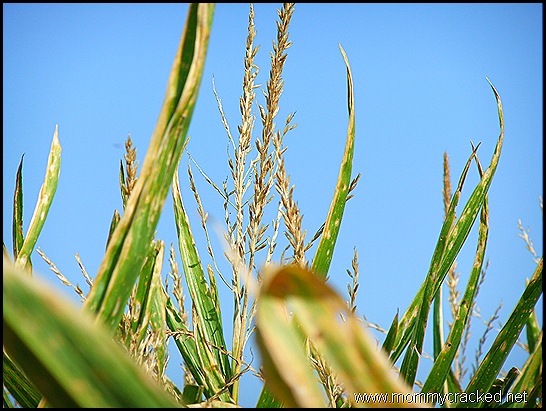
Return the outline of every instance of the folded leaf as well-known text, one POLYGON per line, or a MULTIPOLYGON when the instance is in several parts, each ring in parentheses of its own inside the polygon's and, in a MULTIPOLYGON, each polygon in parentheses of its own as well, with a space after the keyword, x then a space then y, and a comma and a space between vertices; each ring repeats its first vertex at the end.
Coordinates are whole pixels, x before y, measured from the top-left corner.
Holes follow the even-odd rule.
POLYGON ((313 272, 292 265, 266 271, 259 294, 256 321, 259 345, 262 356, 266 384, 277 398, 289 407, 315 407, 326 406, 326 400, 308 359, 305 344, 307 338, 329 365, 339 381, 353 398, 348 398, 354 406, 415 406, 415 403, 392 401, 397 395, 411 394, 411 389, 394 374, 387 356, 363 327, 362 323, 349 308, 346 303, 338 294, 313 272), (387 394, 386 400, 365 404, 357 401, 356 396, 363 393, 387 394))

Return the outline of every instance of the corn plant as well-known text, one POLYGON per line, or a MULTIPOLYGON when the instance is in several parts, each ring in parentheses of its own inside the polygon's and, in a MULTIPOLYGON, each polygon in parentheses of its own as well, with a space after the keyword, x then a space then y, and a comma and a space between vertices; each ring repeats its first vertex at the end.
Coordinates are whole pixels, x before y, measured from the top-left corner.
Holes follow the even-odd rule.
MULTIPOLYGON (((474 146, 452 195, 447 153, 444 157, 444 220, 425 280, 406 312, 394 318, 381 345, 374 339, 365 320, 357 314, 358 264, 357 251, 351 264, 348 302, 328 284, 329 271, 347 202, 353 195, 360 175, 353 176, 352 163, 356 133, 353 82, 348 56, 340 45, 341 56, 346 66, 348 122, 345 149, 328 213, 310 241, 306 241, 307 234, 284 161, 286 135, 295 127, 291 113, 281 129, 275 126, 283 87, 282 71, 291 45, 288 30, 295 7, 287 2, 278 12, 277 30, 263 105, 256 102, 257 77, 254 12, 250 5, 238 133, 234 137, 215 89, 220 117, 232 149, 227 158, 229 179, 217 185, 194 160, 188 167, 189 184, 198 208, 207 244, 197 244, 182 197, 179 164, 187 142, 187 133, 200 85, 215 7, 209 4, 191 4, 170 75, 164 102, 140 172, 131 138, 126 139, 126 154, 120 164, 121 213, 115 209, 107 235, 107 248, 97 273, 92 279, 80 263, 83 275, 91 286, 88 296, 76 288, 84 302, 78 309, 33 277, 31 256, 53 200, 59 176, 62 149, 56 127, 44 181, 27 233, 23 229, 22 159, 17 171, 13 218, 13 251, 11 256, 4 243, 3 276, 4 407, 124 407, 237 406, 244 392, 240 376, 257 368, 264 383, 256 407, 437 406, 531 407, 542 406, 542 332, 533 309, 542 292, 542 262, 524 231, 522 235, 538 264, 506 323, 464 387, 464 352, 476 297, 484 278, 484 260, 489 227, 487 194, 499 162, 505 133, 501 99, 491 81, 499 118, 500 132, 489 166, 483 170, 474 146), (217 192, 225 211, 224 250, 212 249, 205 210, 194 179, 193 166, 217 192), (456 258, 478 219, 479 230, 474 264, 463 296, 457 289, 456 258), (154 234, 169 188, 172 196, 179 255, 154 234), (529 357, 521 370, 513 366, 505 376, 500 371, 525 326, 529 357), (430 315, 434 340, 434 365, 422 383, 416 379, 430 315), (184 386, 176 386, 166 373, 171 338, 183 361, 184 386), (457 218, 456 211, 466 177, 474 162, 480 179, 457 218), (226 324, 219 295, 224 287, 233 295, 232 341, 226 341, 226 324), (451 321, 446 339, 443 330, 442 284, 448 284, 451 321), (251 336, 255 335, 262 361, 259 367, 245 360, 251 336), (231 275, 227 275, 217 256, 224 255, 231 275), (286 238, 286 248, 278 251, 281 230, 286 238), (256 117, 261 125, 259 137, 255 138, 256 117), (165 276, 163 264, 168 254, 169 270, 165 276), (212 263, 205 265, 202 254, 206 253, 212 263)), ((40 253, 63 282, 72 285, 44 255, 40 253)))

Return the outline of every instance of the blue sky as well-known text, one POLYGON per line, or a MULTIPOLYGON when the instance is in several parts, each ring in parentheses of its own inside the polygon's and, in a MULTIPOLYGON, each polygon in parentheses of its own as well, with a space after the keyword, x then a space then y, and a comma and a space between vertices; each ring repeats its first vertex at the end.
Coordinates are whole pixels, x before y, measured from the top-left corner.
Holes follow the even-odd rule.
MULTIPOLYGON (((496 103, 486 77, 496 86, 504 106, 505 144, 489 194, 490 222, 487 275, 477 300, 483 317, 488 319, 502 301, 500 320, 505 322, 536 266, 518 231, 518 218, 529 230, 537 253, 542 256, 543 220, 539 199, 543 194, 543 83, 542 4, 297 4, 289 29, 291 42, 284 74, 285 83, 277 123, 280 128, 291 111, 298 127, 286 136, 287 165, 309 240, 326 217, 342 157, 347 128, 346 77, 338 42, 345 48, 353 71, 356 117, 356 141, 353 171, 362 175, 354 196, 347 206, 330 274, 332 284, 345 295, 354 247, 359 253, 360 286, 357 299, 358 313, 387 329, 398 308, 402 313, 414 297, 427 272, 443 218, 442 187, 443 152, 448 152, 454 186, 471 151, 470 141, 481 144, 478 154, 483 166, 489 164, 499 133, 496 103)), ((108 229, 114 209, 121 209, 118 175, 126 137, 130 134, 142 163, 163 100, 167 79, 186 18, 187 4, 3 4, 3 240, 10 252, 13 190, 18 163, 24 152, 24 229, 28 227, 43 177, 55 125, 59 124, 59 137, 63 150, 59 187, 37 245, 71 281, 87 289, 73 255, 78 252, 88 272, 94 276, 103 256, 108 229)), ((189 152, 213 180, 220 184, 229 174, 225 152, 228 144, 212 90, 212 76, 233 133, 240 121, 239 108, 249 4, 217 4, 202 83, 190 130, 189 152)), ((257 83, 266 84, 279 4, 255 4, 256 43, 261 45, 256 62, 261 69, 257 83)), ((222 201, 194 169, 197 184, 211 221, 223 222, 222 201)), ((461 292, 469 275, 478 231, 474 228, 458 260, 461 292)), ((197 236, 201 235, 193 197, 187 187, 187 154, 179 167, 184 199, 197 236)), ((177 245, 169 193, 156 237, 177 245)), ((36 252, 32 262, 42 278, 76 302, 77 296, 57 280, 36 252)), ((259 384, 250 376, 242 405, 254 406, 259 384)), ((471 168, 461 201, 465 201, 478 181, 476 167, 471 168)), ((231 320, 231 295, 224 289, 225 323, 231 320)), ((516 347, 508 365, 521 366, 522 350, 516 347)), ((477 341, 484 327, 476 317, 473 338, 477 341)), ((171 372, 178 373, 177 359, 173 354, 171 372)), ((469 369, 473 361, 475 344, 470 346, 469 369)), ((424 350, 432 352, 430 341, 424 350)), ((207 258, 204 246, 200 257, 207 258)))

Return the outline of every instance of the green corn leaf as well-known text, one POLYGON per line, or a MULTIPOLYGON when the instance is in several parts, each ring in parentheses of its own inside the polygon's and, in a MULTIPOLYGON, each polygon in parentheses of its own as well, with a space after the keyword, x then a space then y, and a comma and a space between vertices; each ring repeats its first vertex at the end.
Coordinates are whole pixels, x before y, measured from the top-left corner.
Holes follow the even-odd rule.
MULTIPOLYGON (((434 299, 433 326, 433 341, 434 357, 436 362, 442 348, 444 339, 443 326, 442 290, 441 287, 434 299)), ((453 372, 450 367, 448 371, 447 379, 446 383, 441 385, 441 386, 436 392, 444 394, 447 392, 460 392, 461 390, 453 372)))
POLYGON ((192 333, 180 317, 170 297, 168 296, 166 304, 166 318, 167 324, 174 336, 175 343, 184 361, 186 367, 199 386, 208 387, 210 396, 212 394, 212 390, 207 383, 205 372, 198 354, 195 340, 192 333))
POLYGON ((461 393, 463 390, 460 384, 460 382, 455 376, 452 370, 450 370, 447 376, 447 378, 448 392, 457 393, 461 393))
POLYGON ((339 45, 347 70, 349 123, 347 137, 344 155, 342 161, 334 195, 328 214, 323 232, 314 258, 312 264, 312 269, 322 278, 326 278, 333 255, 335 245, 339 232, 351 181, 352 165, 354 149, 355 133, 355 121, 354 102, 353 85, 351 71, 348 59, 343 48, 339 45))
POLYGON ((191 384, 187 384, 184 386, 183 393, 183 399, 186 404, 195 404, 201 402, 203 393, 203 387, 198 385, 191 384))
POLYGON ((425 281, 425 287, 423 296, 423 300, 420 306, 418 316, 414 324, 412 336, 400 369, 400 376, 411 386, 413 386, 415 379, 418 365, 422 351, 422 347, 424 340, 425 333, 430 307, 429 298, 432 293, 433 281, 430 274, 425 281))
POLYGON ((255 408, 280 408, 284 405, 280 401, 276 399, 269 388, 268 388, 266 383, 264 383, 258 400, 255 408))
MULTIPOLYGON (((193 332, 202 333, 203 338, 197 338, 197 349, 206 371, 205 378, 209 381, 204 391, 208 395, 213 395, 224 388, 225 384, 231 377, 231 370, 224 337, 220 311, 214 296, 215 291, 210 288, 214 285, 209 285, 206 280, 205 275, 194 240, 187 215, 182 202, 179 183, 178 174, 174 174, 172 186, 172 192, 176 224, 180 253, 188 289, 194 308, 193 320, 198 329, 193 332)), ((225 392, 218 398, 222 401, 229 401, 229 394, 225 392)))
MULTIPOLYGON (((435 310, 436 308, 436 304, 440 306, 437 309, 438 311, 434 313, 434 350, 435 362, 442 349, 444 339, 443 336, 443 327, 439 324, 443 324, 443 318, 441 304, 435 300, 441 300, 441 289, 436 295, 434 303, 435 303, 435 310), (437 350, 437 344, 439 344, 438 351, 437 350)), ((445 384, 441 386, 437 392, 444 393, 450 392, 455 393, 461 392, 462 390, 459 383, 456 378, 451 368, 449 368, 445 384)))
POLYGON ((124 161, 120 160, 120 174, 119 178, 122 201, 123 208, 125 209, 127 202, 127 194, 124 188, 125 186, 125 175, 123 166, 123 162, 124 161))
POLYGON ((538 381, 529 393, 529 394, 526 399, 524 396, 525 403, 525 407, 528 408, 540 406, 541 408, 542 404, 542 379, 541 377, 538 381))
POLYGON ((388 358, 367 333, 358 319, 339 295, 313 272, 293 265, 265 271, 259 293, 256 320, 258 344, 261 352, 266 383, 273 393, 287 407, 317 407, 327 405, 325 396, 309 362, 305 343, 307 337, 310 344, 329 365, 339 381, 349 393, 385 393, 388 397, 387 403, 367 404, 358 403, 354 398, 349 398, 352 405, 363 406, 410 406, 414 404, 392 401, 391 395, 403 395, 411 393, 410 388, 393 374, 388 358))
MULTIPOLYGON (((24 267, 27 271, 31 270, 30 260, 31 254, 34 250, 39 235, 43 227, 53 199, 57 186, 60 172, 61 154, 62 149, 58 137, 58 126, 56 126, 52 142, 46 170, 45 178, 40 190, 37 203, 24 241, 18 252, 16 263, 17 267, 24 267)), ((22 191, 21 193, 21 203, 22 201, 22 191)), ((22 211, 22 203, 21 205, 21 213, 22 211)), ((22 223, 22 215, 21 217, 21 225, 22 223)))
MULTIPOLYGON (((427 279, 423 284, 411 304, 402 317, 398 326, 399 330, 397 334, 393 352, 391 355, 391 360, 393 363, 397 360, 401 353, 408 344, 412 334, 419 310, 419 308, 422 303, 426 285, 433 269, 432 267, 427 275, 427 279)), ((453 226, 455 218, 455 209, 458 203, 461 193, 474 153, 473 153, 467 161, 462 173, 456 190, 452 197, 448 211, 440 232, 439 238, 432 257, 431 266, 435 268, 438 267, 442 255, 445 249, 446 240, 450 230, 453 226)))
POLYGON ((512 397, 514 400, 511 405, 513 408, 522 408, 526 406, 525 398, 519 398, 529 394, 541 379, 543 363, 542 348, 542 333, 541 333, 534 350, 531 353, 523 367, 512 388, 512 397), (519 393, 520 395, 516 400, 515 396, 519 393))
POLYGON ((166 367, 168 359, 168 353, 166 343, 167 339, 166 330, 166 293, 163 287, 161 274, 164 251, 164 241, 158 241, 158 251, 149 288, 146 309, 148 313, 149 322, 151 330, 159 336, 159 340, 165 343, 157 347, 158 372, 162 375, 166 367))
POLYGON ((126 408, 137 407, 178 407, 178 403, 138 367, 122 347, 113 341, 110 334, 103 325, 96 323, 88 313, 79 309, 37 280, 21 274, 21 270, 4 257, 3 266, 3 344, 7 353, 42 394, 52 407, 126 408))
POLYGON ((3 384, 9 393, 22 408, 37 408, 42 396, 33 384, 28 379, 16 364, 8 357, 4 350, 3 357, 3 384))
POLYGON ((15 408, 16 406, 5 386, 3 388, 3 408, 15 408))
MULTIPOLYGON (((489 390, 528 319, 542 292, 542 273, 543 261, 542 257, 522 296, 505 324, 497 336, 490 349, 480 364, 477 370, 465 390, 466 394, 478 391, 485 392, 489 390)), ((461 402, 456 405, 464 408, 480 405, 477 401, 461 402)))
POLYGON ((189 8, 186 24, 171 72, 163 105, 138 179, 128 200, 124 214, 112 236, 90 293, 86 301, 86 308, 97 315, 98 320, 106 324, 113 332, 120 322, 126 303, 145 259, 149 245, 153 237, 170 185, 181 155, 192 115, 203 71, 214 9, 214 4, 192 4, 189 8))
MULTIPOLYGON (((391 360, 395 362, 409 342, 421 307, 428 306, 422 302, 427 301, 434 296, 442 284, 457 255, 464 244, 483 203, 498 164, 504 139, 504 124, 502 106, 499 94, 489 80, 487 79, 494 93, 497 103, 500 128, 500 134, 489 166, 485 171, 480 182, 475 188, 456 223, 452 225, 455 216, 454 211, 460 197, 460 191, 469 165, 468 161, 460 180, 458 188, 451 201, 447 216, 442 227, 440 235, 431 263, 431 268, 424 282, 410 306, 403 315, 399 325, 399 332, 391 360)), ((475 148, 470 160, 475 156, 475 148)))
MULTIPOLYGON (((424 283, 418 294, 419 300, 414 299, 414 303, 418 302, 420 303, 415 305, 414 312, 416 316, 411 328, 406 328, 407 336, 411 336, 410 348, 406 352, 400 371, 401 376, 407 380, 408 384, 413 385, 415 379, 417 368, 422 351, 422 347, 431 304, 435 295, 436 273, 444 255, 455 217, 455 207, 457 206, 462 189, 471 161, 475 155, 475 149, 466 164, 456 191, 452 199, 443 225, 441 231, 439 239, 433 255, 430 268, 424 283)), ((442 281, 447 272, 441 274, 442 281)), ((403 347, 399 346, 399 350, 403 347)))
POLYGON ((391 352, 395 341, 398 330, 398 312, 397 312, 392 322, 382 347, 388 356, 391 352))
POLYGON ((12 229, 13 233, 13 258, 16 260, 24 241, 23 224, 23 191, 22 170, 24 154, 22 155, 16 176, 16 182, 14 194, 13 211, 13 225, 12 229))
POLYGON ((507 373, 505 378, 497 378, 487 393, 491 396, 484 401, 484 407, 495 407, 500 406, 503 402, 510 403, 512 402, 511 397, 506 402, 508 395, 509 391, 517 377, 519 376, 520 372, 517 367, 512 367, 507 373))
POLYGON ((479 281, 484 259, 488 234, 488 201, 486 197, 481 214, 476 256, 464 295, 459 305, 459 309, 452 325, 447 340, 436 357, 434 364, 421 390, 422 393, 436 392, 440 392, 445 381, 451 371, 451 367, 459 346, 465 329, 471 316, 471 312, 479 281))
POLYGON ((119 214, 118 210, 115 210, 112 218, 109 230, 109 232, 106 244, 107 248, 109 244, 113 234, 118 225, 121 218, 120 214, 119 214))
POLYGON ((444 335, 443 330, 442 293, 442 288, 440 288, 433 301, 433 354, 435 359, 436 359, 440 351, 443 344, 443 337, 444 335))
POLYGON ((209 264, 207 268, 207 269, 209 281, 209 287, 211 295, 211 297, 215 307, 217 315, 221 322, 221 309, 220 298, 217 285, 215 276, 211 266, 209 264))
POLYGON ((539 326, 535 310, 533 310, 526 325, 526 335, 528 344, 529 352, 534 351, 536 345, 539 339, 539 335, 541 334, 541 330, 539 326))
MULTIPOLYGON (((170 297, 167 297, 167 323, 174 336, 175 343, 181 354, 187 369, 195 380, 199 388, 199 392, 203 392, 208 399, 214 395, 219 384, 215 383, 210 374, 210 370, 206 368, 207 364, 203 361, 196 343, 195 331, 190 331, 180 317, 170 297)), ((207 400, 207 405, 210 406, 230 407, 234 405, 232 401, 214 401, 207 400)), ((199 394, 192 387, 192 395, 199 394)), ((196 400, 193 396, 191 401, 193 404, 196 400)))
POLYGON ((139 343, 144 339, 149 325, 149 310, 148 312, 150 294, 150 290, 153 272, 156 266, 162 267, 163 255, 159 259, 159 254, 161 250, 161 246, 160 242, 152 241, 149 248, 147 256, 139 275, 133 302, 134 310, 131 321, 131 332, 127 337, 129 340, 136 337, 135 341, 139 343))
POLYGON ((225 401, 235 403, 234 399, 232 399, 227 388, 227 380, 224 375, 219 369, 217 358, 217 349, 208 337, 207 332, 201 325, 202 321, 197 314, 194 307, 192 314, 193 328, 193 334, 197 340, 196 348, 197 354, 200 361, 200 366, 204 373, 206 384, 204 389, 207 399, 213 399, 220 398, 221 401, 225 401), (212 387, 208 391, 206 387, 212 387))
MULTIPOLYGON (((133 315, 130 334, 126 336, 126 343, 128 347, 131 342, 140 345, 144 340, 149 329, 158 336, 160 341, 166 341, 166 333, 165 329, 166 319, 166 296, 162 284, 161 273, 164 255, 164 242, 160 240, 152 242, 147 259, 140 273, 137 287, 133 303, 133 306, 136 311, 133 315)), ((158 372, 161 374, 166 364, 167 356, 165 346, 162 344, 157 347, 157 362, 158 372)))

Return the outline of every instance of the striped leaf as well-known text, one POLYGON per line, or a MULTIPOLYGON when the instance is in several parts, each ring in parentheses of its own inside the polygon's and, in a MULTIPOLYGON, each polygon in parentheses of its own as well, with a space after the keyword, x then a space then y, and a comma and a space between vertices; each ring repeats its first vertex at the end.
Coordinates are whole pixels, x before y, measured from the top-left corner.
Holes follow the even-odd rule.
POLYGON ((214 4, 191 4, 186 24, 171 72, 164 101, 139 177, 128 201, 123 215, 110 240, 93 286, 86 301, 86 308, 97 315, 98 320, 106 324, 113 332, 119 324, 129 296, 146 257, 147 251, 154 234, 166 196, 181 155, 192 115, 203 71, 214 9, 214 4))
MULTIPOLYGON (((174 341, 184 361, 186 367, 200 387, 210 387, 207 381, 206 373, 198 354, 195 340, 192 333, 180 317, 170 297, 168 297, 166 305, 166 319, 168 327, 174 334, 174 341)), ((212 391, 210 388, 209 389, 209 396, 212 391)))
POLYGON ((167 356, 165 343, 167 339, 165 326, 166 324, 166 296, 162 284, 161 272, 163 264, 164 252, 164 242, 160 240, 151 242, 149 253, 141 271, 132 304, 133 309, 131 321, 131 330, 125 337, 127 346, 134 344, 139 347, 143 342, 149 331, 157 335, 162 343, 156 347, 157 364, 158 372, 161 375, 166 365, 167 356))
MULTIPOLYGON (((225 387, 226 382, 231 378, 231 370, 224 337, 221 316, 215 297, 219 293, 214 288, 216 282, 207 283, 202 264, 195 244, 188 217, 183 205, 179 185, 178 174, 175 173, 172 186, 172 193, 174 206, 175 220, 179 242, 180 254, 188 289, 194 309, 193 320, 198 329, 193 329, 197 339, 197 350, 205 371, 205 395, 210 396, 214 395, 225 387)), ((226 391, 219 396, 220 401, 230 401, 230 396, 226 391)))

